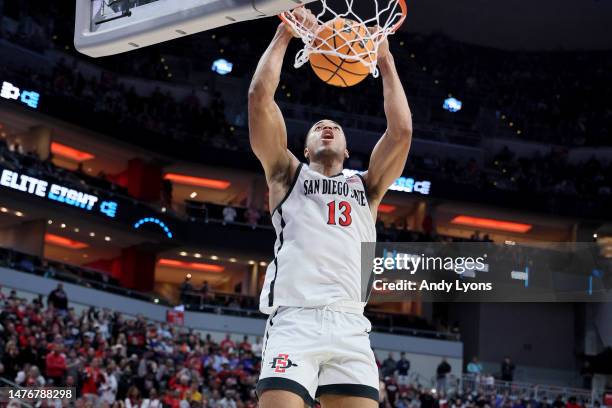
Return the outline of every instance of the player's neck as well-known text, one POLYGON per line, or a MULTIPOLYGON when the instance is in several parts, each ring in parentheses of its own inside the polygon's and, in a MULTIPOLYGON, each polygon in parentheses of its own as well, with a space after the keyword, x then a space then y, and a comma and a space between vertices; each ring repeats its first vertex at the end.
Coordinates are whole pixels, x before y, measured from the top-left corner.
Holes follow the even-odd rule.
POLYGON ((336 161, 332 161, 328 162, 313 162, 309 163, 309 167, 313 170, 325 176, 330 177, 335 176, 339 174, 343 171, 343 164, 336 161))

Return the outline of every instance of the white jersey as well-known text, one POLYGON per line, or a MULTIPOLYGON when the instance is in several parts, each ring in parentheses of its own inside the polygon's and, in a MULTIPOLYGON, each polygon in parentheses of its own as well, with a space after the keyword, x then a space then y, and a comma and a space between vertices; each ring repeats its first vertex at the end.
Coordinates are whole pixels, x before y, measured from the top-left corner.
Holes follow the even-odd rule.
POLYGON ((325 306, 338 301, 349 301, 362 302, 361 242, 376 242, 376 230, 367 198, 366 187, 362 176, 357 174, 348 178, 342 173, 332 177, 328 177, 312 170, 305 164, 300 164, 288 193, 273 212, 272 221, 277 234, 274 259, 268 266, 260 299, 260 311, 269 314, 280 306, 301 307, 314 307, 325 306))

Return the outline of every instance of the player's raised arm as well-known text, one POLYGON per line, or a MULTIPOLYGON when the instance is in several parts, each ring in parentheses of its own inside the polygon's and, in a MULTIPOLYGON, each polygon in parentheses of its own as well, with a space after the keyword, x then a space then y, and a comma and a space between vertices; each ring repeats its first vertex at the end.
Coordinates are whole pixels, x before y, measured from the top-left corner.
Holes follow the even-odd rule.
POLYGON ((278 86, 284 57, 292 35, 290 29, 281 23, 272 41, 260 60, 250 86, 248 104, 250 144, 255 154, 263 165, 266 176, 268 180, 276 177, 279 172, 289 172, 291 160, 287 147, 287 137, 285 123, 280 109, 274 100, 274 96, 278 86))
POLYGON ((384 98, 384 107, 387 120, 387 129, 376 145, 371 155, 368 171, 366 175, 366 180, 370 202, 374 213, 377 208, 378 204, 395 179, 401 176, 406 162, 412 139, 412 116, 405 93, 396 69, 393 57, 389 51, 387 40, 380 45, 378 63, 383 82, 384 98))
MULTIPOLYGON (((287 150, 287 136, 285 123, 280 109, 274 100, 274 96, 279 84, 283 60, 289 43, 293 37, 293 33, 287 25, 281 22, 272 41, 260 60, 250 86, 248 104, 250 141, 252 149, 263 165, 268 182, 291 173, 298 166, 298 160, 287 150)), ((315 20, 313 15, 305 9, 298 9, 293 12, 296 19, 306 22, 315 20)))

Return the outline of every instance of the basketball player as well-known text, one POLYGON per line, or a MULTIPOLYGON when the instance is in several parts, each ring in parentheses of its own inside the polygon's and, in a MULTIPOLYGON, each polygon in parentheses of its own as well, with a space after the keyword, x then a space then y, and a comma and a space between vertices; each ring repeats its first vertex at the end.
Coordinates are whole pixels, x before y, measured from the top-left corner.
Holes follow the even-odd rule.
MULTIPOLYGON (((280 76, 283 59, 293 34, 290 28, 281 23, 271 43, 260 60, 249 90, 249 122, 251 147, 263 166, 268 185, 273 224, 277 233, 274 261, 268 267, 260 300, 260 310, 269 315, 264 338, 261 373, 257 388, 261 408, 300 408, 313 405, 315 399, 319 399, 323 408, 373 408, 378 406, 379 394, 378 372, 369 339, 370 323, 364 316, 361 287, 360 243, 376 241, 375 224, 379 203, 393 181, 401 175, 408 155, 412 134, 411 112, 386 41, 379 47, 378 62, 384 89, 384 106, 388 123, 387 130, 374 147, 367 172, 350 177, 343 176, 343 162, 349 156, 345 135, 341 126, 330 120, 322 120, 314 124, 307 135, 304 156, 308 164, 302 163, 287 148, 287 136, 283 116, 274 99, 280 76)), ((295 12, 301 21, 314 25, 314 16, 303 8, 295 12)))

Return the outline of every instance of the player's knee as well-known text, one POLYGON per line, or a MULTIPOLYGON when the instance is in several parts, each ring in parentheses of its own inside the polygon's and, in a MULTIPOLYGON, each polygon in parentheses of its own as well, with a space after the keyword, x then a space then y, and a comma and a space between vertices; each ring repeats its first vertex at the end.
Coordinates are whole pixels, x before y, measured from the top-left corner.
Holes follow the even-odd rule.
POLYGON ((275 408, 279 407, 294 408, 303 408, 307 406, 302 398, 296 394, 288 391, 280 390, 267 390, 263 391, 259 399, 259 408, 275 408))

